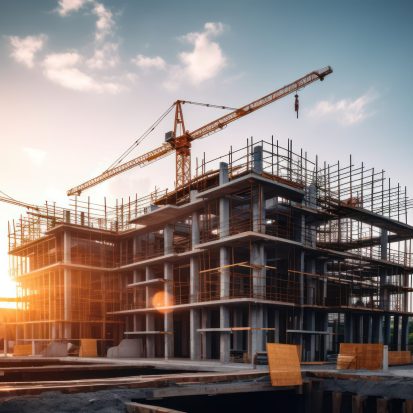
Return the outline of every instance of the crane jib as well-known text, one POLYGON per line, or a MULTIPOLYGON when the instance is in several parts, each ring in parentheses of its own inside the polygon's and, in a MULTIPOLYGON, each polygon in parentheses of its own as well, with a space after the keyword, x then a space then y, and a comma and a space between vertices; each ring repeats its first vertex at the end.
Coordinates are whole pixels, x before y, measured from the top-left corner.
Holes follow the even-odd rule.
POLYGON ((332 72, 331 68, 329 66, 324 69, 312 72, 298 80, 278 90, 236 110, 194 131, 189 133, 192 140, 200 138, 213 133, 217 130, 221 129, 231 122, 279 99, 302 88, 319 79, 323 79, 323 77, 332 72))
MULTIPOLYGON (((207 136, 225 127, 230 123, 267 105, 275 101, 308 85, 317 80, 323 80, 325 76, 332 73, 332 68, 328 66, 323 69, 311 72, 301 78, 290 84, 285 86, 280 89, 254 101, 219 118, 191 132, 175 138, 175 143, 180 137, 185 137, 186 141, 190 141, 207 136)), ((69 190, 68 195, 80 194, 82 191, 136 166, 142 166, 161 158, 172 152, 176 149, 174 142, 162 144, 162 146, 127 162, 107 170, 98 176, 89 180, 84 183, 69 190)), ((177 175, 177 180, 184 186, 186 177, 178 179, 177 175)), ((186 156, 190 156, 189 147, 186 156)), ((190 177, 190 171, 188 176, 190 177)))

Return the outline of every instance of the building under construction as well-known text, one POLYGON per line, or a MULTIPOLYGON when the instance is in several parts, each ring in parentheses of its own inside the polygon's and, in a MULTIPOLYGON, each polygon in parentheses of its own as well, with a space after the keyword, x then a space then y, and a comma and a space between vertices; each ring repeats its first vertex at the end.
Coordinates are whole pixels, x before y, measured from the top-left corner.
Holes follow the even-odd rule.
POLYGON ((396 351, 407 348, 409 318, 412 314, 412 272, 411 243, 413 228, 406 221, 411 204, 405 189, 392 183, 382 171, 353 163, 329 165, 300 151, 294 151, 290 140, 286 148, 272 139, 268 141, 249 141, 242 149, 230 151, 221 157, 199 162, 191 179, 174 191, 160 190, 143 197, 118 201, 115 206, 99 205, 74 197, 68 210, 52 204, 31 211, 9 226, 9 248, 12 274, 18 286, 18 318, 14 324, 17 343, 33 343, 37 353, 52 341, 74 342, 86 338, 98 339, 101 354, 125 338, 134 338, 138 357, 252 362, 256 354, 264 350, 267 342, 293 343, 301 345, 302 360, 324 360, 329 353, 338 353, 338 343, 384 343, 396 351))

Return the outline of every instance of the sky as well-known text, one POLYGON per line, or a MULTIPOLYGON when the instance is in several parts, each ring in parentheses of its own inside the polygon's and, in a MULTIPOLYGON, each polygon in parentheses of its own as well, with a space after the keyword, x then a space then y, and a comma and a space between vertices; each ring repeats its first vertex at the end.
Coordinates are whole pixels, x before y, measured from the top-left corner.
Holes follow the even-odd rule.
MULTIPOLYGON (((226 153, 231 145, 235 148, 244 146, 247 138, 269 139, 273 134, 284 146, 291 137, 295 148, 301 148, 325 161, 347 160, 351 152, 354 162, 384 170, 396 181, 411 188, 413 143, 411 138, 412 120, 413 24, 413 3, 408 1, 352 0, 343 1, 211 0, 204 2, 178 0, 171 2, 156 0, 0 0, 0 191, 22 201, 42 205, 45 200, 67 205, 66 190, 102 172, 152 124, 176 99, 239 107, 299 78, 310 71, 331 65, 335 73, 300 92, 300 117, 296 119, 292 95, 230 125, 223 131, 193 144, 193 158, 207 152, 207 159, 226 153)), ((136 168, 84 193, 97 202, 102 202, 104 194, 111 199, 135 194, 144 195, 156 188, 173 187, 175 170, 173 157, 168 157, 145 168, 136 168)), ((23 208, 0 203, 0 296, 13 295, 14 287, 7 275, 7 222, 25 212, 23 208)), ((223 114, 219 110, 184 106, 186 128, 192 130, 223 114)), ((136 156, 161 144, 165 132, 172 129, 173 120, 170 116, 131 155, 136 156)))

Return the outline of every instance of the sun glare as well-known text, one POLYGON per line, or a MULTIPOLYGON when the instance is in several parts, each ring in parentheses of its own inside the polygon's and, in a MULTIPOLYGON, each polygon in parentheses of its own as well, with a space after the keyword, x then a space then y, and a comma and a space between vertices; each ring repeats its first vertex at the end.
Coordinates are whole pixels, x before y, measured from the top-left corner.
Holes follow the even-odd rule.
POLYGON ((166 314, 172 312, 173 310, 169 308, 164 308, 166 307, 173 306, 174 304, 174 299, 173 295, 163 291, 158 291, 160 292, 155 293, 152 299, 152 303, 153 307, 157 309, 160 313, 166 314))

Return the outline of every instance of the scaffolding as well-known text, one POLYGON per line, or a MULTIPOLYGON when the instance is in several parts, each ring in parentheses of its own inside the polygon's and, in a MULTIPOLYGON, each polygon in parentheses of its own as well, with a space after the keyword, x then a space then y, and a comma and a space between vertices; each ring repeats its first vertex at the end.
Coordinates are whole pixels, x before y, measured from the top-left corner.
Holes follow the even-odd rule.
MULTIPOLYGON (((154 312, 152 298, 158 293, 167 292, 174 300, 163 305, 177 311, 176 320, 186 326, 190 316, 183 312, 186 306, 201 308, 222 302, 244 303, 251 308, 258 303, 287 309, 284 330, 266 335, 289 341, 305 326, 303 311, 316 309, 327 314, 327 324, 342 334, 343 313, 371 314, 375 311, 390 317, 408 316, 412 311, 412 262, 411 243, 413 228, 408 223, 408 211, 413 205, 406 188, 392 182, 383 171, 354 164, 351 155, 348 163, 323 164, 302 150, 294 151, 291 140, 283 148, 276 139, 255 141, 251 138, 244 147, 210 160, 196 160, 195 172, 187 188, 169 191, 157 189, 149 195, 117 200, 114 206, 73 198, 68 209, 49 203, 9 224, 10 275, 17 281, 19 317, 15 324, 17 341, 95 338, 107 344, 116 343, 124 333, 145 335, 149 331, 161 331, 164 336, 156 338, 156 354, 163 354, 161 340, 168 340, 162 316, 154 312), (223 170, 227 184, 224 189, 222 178, 223 170), (226 257, 223 264, 223 247, 226 257)), ((202 334, 237 328, 250 328, 245 314, 241 325, 220 326, 212 309, 211 320, 205 323, 202 334)), ((187 347, 178 354, 188 354, 187 347)))

